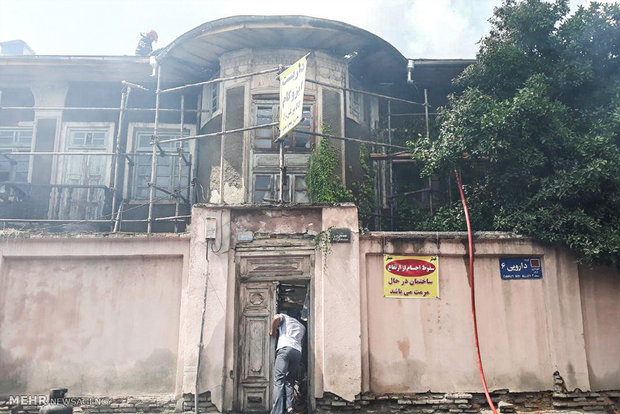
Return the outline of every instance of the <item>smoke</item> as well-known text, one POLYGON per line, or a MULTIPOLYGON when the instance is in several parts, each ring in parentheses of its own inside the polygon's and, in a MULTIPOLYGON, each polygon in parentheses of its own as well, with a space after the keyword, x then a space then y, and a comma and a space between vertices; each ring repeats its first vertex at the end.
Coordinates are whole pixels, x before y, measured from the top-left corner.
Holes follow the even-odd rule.
MULTIPOLYGON (((133 54, 140 32, 150 29, 156 29, 160 37, 156 47, 164 47, 185 32, 207 21, 238 14, 299 14, 342 21, 365 29, 390 42, 407 58, 474 58, 478 47, 476 43, 488 32, 490 25, 487 20, 492 16, 493 8, 501 4, 501 0, 325 0, 303 1, 279 0, 230 0, 226 2, 217 0, 95 0, 84 1, 63 0, 0 0, 0 41, 23 39, 39 54, 71 54, 114 55, 133 54)), ((573 0, 570 7, 574 10, 580 5, 587 5, 591 0, 573 0)))

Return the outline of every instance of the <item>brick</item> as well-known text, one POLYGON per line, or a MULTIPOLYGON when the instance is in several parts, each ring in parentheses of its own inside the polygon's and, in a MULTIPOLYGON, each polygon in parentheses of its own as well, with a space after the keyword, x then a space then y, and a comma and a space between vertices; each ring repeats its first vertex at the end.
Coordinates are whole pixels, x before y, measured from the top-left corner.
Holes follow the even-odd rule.
POLYGON ((445 398, 450 399, 470 399, 472 398, 472 394, 466 393, 447 393, 449 394, 445 394, 445 398))
POLYGON ((552 395, 553 398, 558 398, 562 399, 569 398, 573 398, 573 396, 569 394, 564 393, 554 392, 552 395))

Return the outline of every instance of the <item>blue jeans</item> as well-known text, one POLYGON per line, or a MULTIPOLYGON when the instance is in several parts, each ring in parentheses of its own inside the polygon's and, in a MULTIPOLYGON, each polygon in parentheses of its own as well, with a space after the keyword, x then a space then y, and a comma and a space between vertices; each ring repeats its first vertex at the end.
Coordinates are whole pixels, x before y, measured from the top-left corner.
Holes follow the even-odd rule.
POLYGON ((282 414, 293 407, 294 385, 297 375, 297 371, 301 358, 301 352, 291 347, 284 347, 277 350, 275 361, 274 376, 274 403, 270 414, 282 414))

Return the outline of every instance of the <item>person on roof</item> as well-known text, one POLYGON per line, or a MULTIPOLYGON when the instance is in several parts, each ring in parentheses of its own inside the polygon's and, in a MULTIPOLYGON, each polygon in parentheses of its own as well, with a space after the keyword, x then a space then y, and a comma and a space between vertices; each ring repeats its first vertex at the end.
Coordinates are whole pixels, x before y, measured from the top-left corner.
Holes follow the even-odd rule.
POLYGON ((305 334, 306 328, 299 322, 300 314, 299 310, 293 309, 287 311, 288 315, 284 313, 277 314, 273 319, 270 331, 270 336, 275 336, 276 332, 279 332, 276 354, 274 372, 274 401, 271 414, 280 414, 293 412, 293 403, 294 385, 297 375, 298 368, 302 354, 302 341, 305 334))
POLYGON ((148 56, 152 53, 153 49, 152 44, 153 42, 157 42, 158 38, 157 32, 153 30, 149 30, 149 31, 145 33, 141 33, 141 38, 137 46, 135 53, 138 56, 148 56))

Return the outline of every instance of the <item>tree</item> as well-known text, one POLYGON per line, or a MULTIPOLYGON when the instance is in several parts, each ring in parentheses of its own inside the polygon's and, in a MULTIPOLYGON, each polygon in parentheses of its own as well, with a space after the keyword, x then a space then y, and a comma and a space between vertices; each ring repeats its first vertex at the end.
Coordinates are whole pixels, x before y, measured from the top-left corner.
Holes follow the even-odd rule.
MULTIPOLYGON (((568 245, 585 262, 618 262, 620 245, 620 5, 591 3, 588 8, 581 7, 570 16, 567 0, 544 1, 540 0, 505 0, 501 7, 495 9, 490 33, 482 40, 476 63, 472 65, 455 81, 462 91, 449 97, 449 105, 439 113, 440 133, 435 139, 422 139, 409 143, 416 157, 424 162, 424 175, 436 174, 457 169, 463 173, 474 229, 511 231, 533 236, 545 242, 568 245)), ((437 214, 448 222, 457 223, 458 209, 451 205, 442 207, 437 214)))

